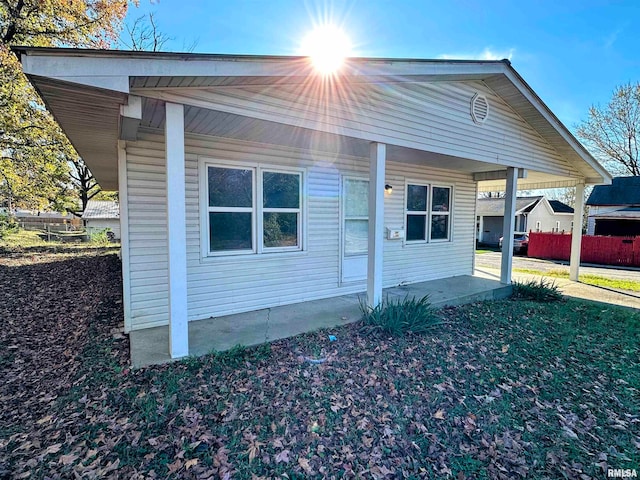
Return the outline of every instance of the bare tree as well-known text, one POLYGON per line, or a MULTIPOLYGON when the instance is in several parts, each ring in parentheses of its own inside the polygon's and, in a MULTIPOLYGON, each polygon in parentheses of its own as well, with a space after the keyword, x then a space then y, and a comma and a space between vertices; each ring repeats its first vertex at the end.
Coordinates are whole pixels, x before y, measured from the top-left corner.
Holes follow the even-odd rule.
POLYGON ((631 175, 636 176, 640 175, 640 82, 635 84, 630 83, 616 88, 610 101, 606 106, 592 106, 589 110, 589 117, 578 126, 576 133, 585 144, 606 167, 614 174, 631 175))
POLYGON ((161 32, 158 28, 154 13, 149 13, 138 18, 125 28, 129 38, 127 39, 121 38, 122 45, 128 49, 136 51, 149 51, 156 52, 162 50, 163 46, 172 38, 161 32))

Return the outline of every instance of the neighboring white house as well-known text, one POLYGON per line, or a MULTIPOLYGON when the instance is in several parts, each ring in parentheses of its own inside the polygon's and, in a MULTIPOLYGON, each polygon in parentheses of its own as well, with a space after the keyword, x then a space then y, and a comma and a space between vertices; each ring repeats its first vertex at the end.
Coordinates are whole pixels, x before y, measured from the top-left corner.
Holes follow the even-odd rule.
POLYGON ((588 219, 587 230, 587 235, 636 236, 640 236, 640 176, 614 177, 611 185, 603 185, 594 187, 586 203, 590 206, 588 219))
MULTIPOLYGON (((548 200, 543 196, 536 196, 532 197, 520 197, 516 198, 515 215, 515 231, 552 232, 571 232, 573 221, 574 209, 557 200, 548 200)), ((498 245, 500 238, 503 234, 505 198, 478 198, 477 203, 477 242, 487 245, 498 245)))
MULTIPOLYGON (((331 77, 317 72, 308 58, 154 53, 20 47, 13 50, 20 55, 24 70, 103 188, 119 190, 126 332, 169 324, 169 348, 172 358, 188 355, 188 321, 365 291, 370 306, 381 302, 382 287, 473 274, 477 191, 507 191, 511 203, 518 189, 576 187, 579 199, 584 184, 609 183, 610 176, 563 126, 507 61, 350 59, 331 77)), ((504 249, 502 282, 511 282, 511 248, 504 249)))
POLYGON ((119 240, 121 238, 120 227, 120 216, 118 203, 114 201, 105 201, 89 200, 84 211, 82 216, 86 229, 89 234, 105 230, 113 232, 114 238, 119 240))

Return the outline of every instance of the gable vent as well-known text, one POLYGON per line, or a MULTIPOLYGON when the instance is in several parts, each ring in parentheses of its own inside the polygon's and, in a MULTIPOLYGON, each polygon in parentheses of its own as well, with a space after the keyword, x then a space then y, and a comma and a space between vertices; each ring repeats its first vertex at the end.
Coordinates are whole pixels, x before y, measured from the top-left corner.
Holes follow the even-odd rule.
POLYGON ((476 124, 480 124, 484 123, 488 116, 489 112, 489 105, 485 95, 475 94, 471 101, 471 115, 473 120, 476 124))

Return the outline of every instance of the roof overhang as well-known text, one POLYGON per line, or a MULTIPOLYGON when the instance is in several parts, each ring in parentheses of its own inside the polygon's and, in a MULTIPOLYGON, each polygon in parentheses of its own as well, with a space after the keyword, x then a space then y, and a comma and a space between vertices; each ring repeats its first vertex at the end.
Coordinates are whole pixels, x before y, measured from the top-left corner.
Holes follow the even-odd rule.
MULTIPOLYGON (((117 140, 134 137, 142 115, 131 92, 170 87, 200 88, 222 86, 291 84, 322 80, 307 57, 194 54, 24 47, 13 47, 14 51, 20 56, 24 71, 104 189, 117 189, 117 140)), ((340 71, 340 81, 344 83, 381 83, 480 80, 496 92, 560 154, 575 167, 580 176, 560 177, 531 172, 518 183, 520 188, 548 188, 574 185, 578 183, 609 184, 612 177, 586 150, 548 108, 506 60, 500 61, 435 60, 350 58, 340 71)), ((504 189, 504 181, 500 172, 507 168, 488 165, 468 164, 472 172, 497 172, 488 180, 479 180, 479 190, 492 191, 504 189)))

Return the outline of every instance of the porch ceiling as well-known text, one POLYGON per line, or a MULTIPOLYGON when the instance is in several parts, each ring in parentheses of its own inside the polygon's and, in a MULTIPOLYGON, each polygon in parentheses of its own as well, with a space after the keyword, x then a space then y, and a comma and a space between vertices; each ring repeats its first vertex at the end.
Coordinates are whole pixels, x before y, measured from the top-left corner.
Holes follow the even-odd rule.
POLYGON ((122 93, 39 77, 31 79, 47 107, 61 126, 80 156, 87 161, 95 178, 99 181, 102 188, 106 190, 117 190, 117 152, 120 112, 120 105, 127 104, 127 95, 122 93))

